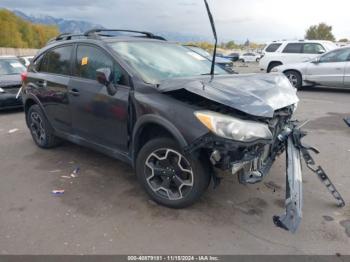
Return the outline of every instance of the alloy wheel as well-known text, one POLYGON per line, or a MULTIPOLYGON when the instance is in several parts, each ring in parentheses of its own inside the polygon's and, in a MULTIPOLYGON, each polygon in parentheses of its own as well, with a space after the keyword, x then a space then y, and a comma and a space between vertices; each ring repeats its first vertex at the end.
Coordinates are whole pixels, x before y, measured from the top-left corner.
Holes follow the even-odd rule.
POLYGON ((194 183, 194 178, 192 169, 188 160, 183 155, 176 151, 171 149, 158 149, 151 153, 145 161, 145 172, 147 183, 154 193, 163 198, 170 200, 180 200, 188 195, 193 187, 194 183))
POLYGON ((293 86, 293 87, 297 87, 298 83, 298 79, 297 76, 291 73, 290 73, 286 75, 290 82, 293 86))
POLYGON ((46 134, 45 130, 43 126, 43 121, 40 115, 36 112, 32 112, 30 115, 30 129, 35 139, 39 144, 43 144, 44 143, 46 138, 46 134))

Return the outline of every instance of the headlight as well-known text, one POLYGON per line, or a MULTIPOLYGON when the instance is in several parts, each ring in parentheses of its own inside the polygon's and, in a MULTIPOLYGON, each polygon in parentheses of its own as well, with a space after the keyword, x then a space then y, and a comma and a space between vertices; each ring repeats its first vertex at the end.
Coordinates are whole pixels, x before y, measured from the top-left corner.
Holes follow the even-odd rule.
POLYGON ((218 136, 237 141, 246 142, 252 142, 261 139, 268 140, 272 140, 272 134, 267 125, 260 123, 252 121, 243 120, 236 118, 220 114, 215 112, 209 111, 196 111, 195 115, 199 121, 203 124, 210 130, 218 136))
POLYGON ((4 89, 0 88, 0 93, 4 93, 5 92, 4 89))

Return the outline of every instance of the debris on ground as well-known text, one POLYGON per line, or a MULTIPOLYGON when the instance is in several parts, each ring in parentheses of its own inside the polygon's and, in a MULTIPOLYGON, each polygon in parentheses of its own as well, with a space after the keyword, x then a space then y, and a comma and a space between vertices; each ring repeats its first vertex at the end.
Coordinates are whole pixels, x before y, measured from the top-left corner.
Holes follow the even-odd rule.
POLYGON ((49 171, 49 173, 58 173, 62 171, 58 169, 56 170, 49 171))
POLYGON ((71 174, 70 177, 74 178, 78 177, 78 176, 80 169, 78 166, 71 174))
POLYGON ((20 130, 16 128, 9 130, 8 133, 11 134, 16 132, 20 130))
POLYGON ((348 118, 344 118, 345 123, 350 127, 350 117, 346 117, 348 118))
POLYGON ((63 195, 65 191, 66 190, 53 190, 52 193, 54 195, 63 195))
POLYGON ((61 176, 61 178, 67 179, 71 179, 71 176, 61 176))

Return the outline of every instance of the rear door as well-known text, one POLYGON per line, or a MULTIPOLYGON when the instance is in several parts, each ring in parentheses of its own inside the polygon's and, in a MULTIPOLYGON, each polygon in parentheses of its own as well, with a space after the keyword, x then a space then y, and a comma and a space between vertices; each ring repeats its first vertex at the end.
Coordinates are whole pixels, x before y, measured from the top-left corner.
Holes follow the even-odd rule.
POLYGON ((34 62, 34 72, 29 72, 28 79, 31 85, 31 90, 37 97, 43 106, 51 124, 56 130, 67 132, 71 132, 72 123, 70 107, 70 102, 68 96, 68 85, 70 80, 71 70, 71 63, 73 51, 73 45, 62 45, 51 49, 45 53, 34 62))
POLYGON ((117 148, 118 150, 126 152, 128 140, 127 124, 128 116, 128 102, 130 89, 128 83, 128 78, 126 73, 118 64, 110 54, 98 46, 85 44, 80 44, 76 46, 75 57, 74 75, 69 85, 70 94, 70 98, 72 102, 72 108, 73 128, 75 133, 79 136, 91 142, 111 148, 117 148), (96 80, 96 70, 102 68, 110 68, 114 75, 114 84, 117 88, 117 94, 111 95, 107 92, 107 88, 96 80))
POLYGON ((348 64, 348 60, 350 53, 350 49, 337 49, 326 54, 320 57, 318 63, 309 63, 307 70, 306 76, 306 80, 314 82, 322 85, 338 87, 343 87, 344 83, 344 76, 346 65, 348 64))
POLYGON ((298 42, 299 43, 288 43, 282 51, 281 60, 282 63, 285 64, 296 63, 301 62, 305 59, 307 59, 308 58, 304 58, 302 53, 303 51, 303 44, 298 42))

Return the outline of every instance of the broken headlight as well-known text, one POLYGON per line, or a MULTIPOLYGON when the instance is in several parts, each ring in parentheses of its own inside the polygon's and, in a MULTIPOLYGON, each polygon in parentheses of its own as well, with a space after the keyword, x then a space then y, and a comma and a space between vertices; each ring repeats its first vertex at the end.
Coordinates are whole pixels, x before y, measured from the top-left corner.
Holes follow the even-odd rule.
POLYGON ((261 139, 267 140, 271 140, 273 136, 267 125, 262 123, 255 122, 253 121, 243 120, 229 116, 210 111, 196 111, 195 115, 199 121, 203 124, 210 130, 218 136, 237 141, 246 142, 252 142, 261 139))

